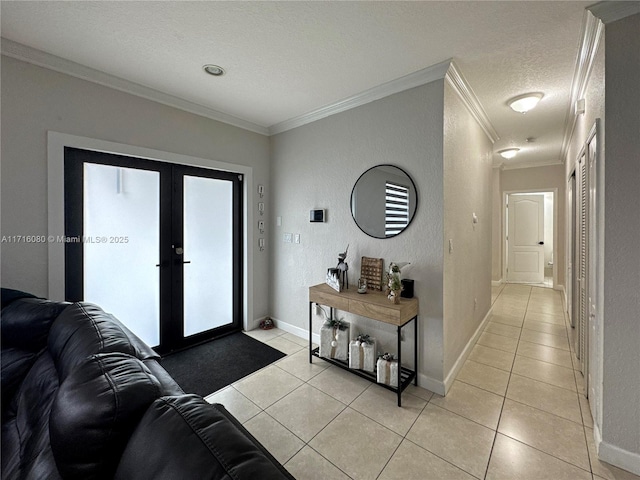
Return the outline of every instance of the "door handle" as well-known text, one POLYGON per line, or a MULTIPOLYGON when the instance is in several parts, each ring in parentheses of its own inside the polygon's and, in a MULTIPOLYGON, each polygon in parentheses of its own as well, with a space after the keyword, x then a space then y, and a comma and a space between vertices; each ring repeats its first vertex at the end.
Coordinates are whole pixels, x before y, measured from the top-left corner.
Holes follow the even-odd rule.
POLYGON ((545 242, 541 241, 537 243, 540 245, 544 245, 544 243, 545 242))
POLYGON ((189 264, 192 262, 190 261, 183 261, 183 264, 189 264))

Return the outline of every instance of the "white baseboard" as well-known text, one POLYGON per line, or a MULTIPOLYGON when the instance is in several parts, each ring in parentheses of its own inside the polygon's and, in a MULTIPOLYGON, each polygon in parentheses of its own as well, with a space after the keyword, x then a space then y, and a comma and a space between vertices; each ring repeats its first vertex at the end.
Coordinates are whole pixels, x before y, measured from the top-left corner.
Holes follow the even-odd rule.
POLYGON ((493 281, 491 283, 493 287, 498 287, 502 285, 504 283, 502 279, 496 281, 491 280, 493 281))
POLYGON ((566 290, 564 285, 556 285, 555 287, 554 285, 554 290, 560 291, 562 295, 563 306, 565 312, 568 312, 568 306, 567 299, 566 290))
POLYGON ((444 388, 445 394, 448 392, 455 379, 468 357, 485 327, 491 317, 492 311, 492 307, 491 307, 476 330, 473 335, 469 340, 450 371, 446 376, 444 382, 444 388))
POLYGON ((445 383, 442 381, 434 379, 426 375, 422 374, 418 374, 418 386, 422 388, 426 389, 437 394, 441 396, 445 396, 445 383))
MULTIPOLYGON (((640 454, 638 453, 627 451, 601 440, 600 443, 596 442, 598 454, 598 458, 603 461, 622 469, 630 472, 636 475, 640 475, 640 454)), ((594 430, 594 438, 596 435, 595 428, 594 430)), ((601 434, 598 431, 598 436, 601 434)))
POLYGON ((265 319, 268 318, 267 316, 256 319, 252 319, 254 320, 250 321, 245 330, 246 331, 250 331, 260 327, 259 326, 260 322, 265 319))
POLYGON ((598 426, 596 422, 594 422, 593 430, 594 434, 594 442, 596 449, 596 453, 598 453, 600 444, 602 441, 602 437, 599 426, 598 426))
MULTIPOLYGON (((307 340, 309 339, 309 331, 306 329, 292 325, 283 321, 277 319, 273 317, 271 317, 276 327, 288 333, 290 333, 300 338, 307 340)), ((320 340, 319 334, 314 333, 312 336, 313 343, 319 344, 320 340)))

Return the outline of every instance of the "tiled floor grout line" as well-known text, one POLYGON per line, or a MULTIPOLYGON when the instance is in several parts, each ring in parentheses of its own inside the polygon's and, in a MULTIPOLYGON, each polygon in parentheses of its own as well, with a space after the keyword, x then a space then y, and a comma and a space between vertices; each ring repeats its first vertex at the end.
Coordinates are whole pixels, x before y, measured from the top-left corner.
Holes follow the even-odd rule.
MULTIPOLYGON (((317 454, 324 459, 330 464, 340 471, 340 472, 344 474, 346 478, 352 480, 354 479, 329 459, 327 458, 320 452, 310 445, 310 442, 305 445, 305 446, 311 449, 317 454)), ((321 431, 324 430, 325 426, 321 431)))
MULTIPOLYGON (((589 462, 590 472, 595 477, 595 473, 593 470, 593 465, 591 457, 591 453, 589 447, 589 441, 587 438, 588 433, 587 431, 587 427, 585 423, 585 416, 583 410, 583 405, 580 398, 582 394, 579 390, 578 385, 576 379, 576 393, 582 424, 585 444, 586 448, 587 456, 589 462)), ((571 327, 569 319, 567 314, 565 314, 565 326, 567 330, 567 334, 569 338, 570 354, 572 357, 572 366, 573 364, 573 357, 575 354, 571 346, 571 336, 573 327, 571 327)), ((587 411, 588 415, 591 416, 591 412, 587 411)), ((574 368, 574 379, 576 370, 574 368)))
POLYGON ((510 439, 537 451, 547 456, 549 456, 568 465, 572 466, 581 470, 585 472, 592 473, 591 470, 587 470, 577 465, 567 461, 563 459, 538 448, 534 446, 528 444, 518 439, 504 433, 497 432, 497 436, 499 434, 510 439))
MULTIPOLYGON (((487 462, 483 479, 487 477, 496 441, 498 437, 500 424, 504 410, 505 405, 507 398, 507 394, 511 380, 511 376, 513 371, 513 368, 517 354, 514 352, 514 357, 510 371, 506 387, 504 392, 503 399, 495 429, 495 432, 489 455, 487 462)), ((520 328, 520 334, 516 345, 520 344, 519 343, 522 332, 522 328, 520 328)), ((497 301, 500 296, 504 290, 499 294, 495 301, 497 301)), ((526 307, 525 312, 522 319, 524 324, 524 317, 526 314, 526 307)), ((529 293, 529 298, 531 294, 531 289, 529 293)), ((526 304, 528 305, 529 299, 526 304)), ((516 352, 517 352, 517 345, 516 347, 516 352)))
MULTIPOLYGON (((477 478, 479 478, 469 472, 461 468, 461 467, 442 457, 436 453, 432 452, 411 440, 405 437, 404 440, 432 455, 447 463, 452 466, 470 476, 477 478)), ((383 469, 380 475, 385 470, 383 469)))

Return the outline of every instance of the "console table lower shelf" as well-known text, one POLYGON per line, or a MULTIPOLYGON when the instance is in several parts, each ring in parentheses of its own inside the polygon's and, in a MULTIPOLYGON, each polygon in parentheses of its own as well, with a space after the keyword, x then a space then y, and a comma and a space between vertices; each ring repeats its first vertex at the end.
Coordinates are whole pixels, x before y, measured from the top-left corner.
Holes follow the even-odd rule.
POLYGON ((376 372, 370 372, 358 369, 349 368, 348 362, 337 359, 323 357, 319 355, 319 347, 317 347, 312 350, 312 355, 340 368, 347 370, 354 374, 370 381, 382 387, 397 393, 398 397, 398 406, 401 406, 401 394, 416 378, 416 372, 406 367, 400 367, 400 383, 398 387, 395 387, 377 382, 377 376, 376 372))
POLYGON ((372 292, 362 295, 353 290, 348 289, 338 292, 334 290, 325 284, 319 284, 309 288, 309 362, 311 363, 314 356, 397 393, 397 405, 401 408, 401 393, 413 382, 417 386, 418 344, 418 300, 414 298, 401 298, 399 304, 393 304, 389 302, 385 294, 372 292), (333 318, 334 310, 340 310, 372 319, 396 327, 397 349, 396 353, 399 369, 398 387, 377 383, 377 376, 375 370, 373 373, 362 370, 349 368, 347 361, 319 356, 319 347, 313 348, 312 337, 313 328, 312 319, 312 308, 314 304, 330 306, 330 318, 333 318), (402 329, 410 323, 414 324, 414 370, 402 366, 402 329))

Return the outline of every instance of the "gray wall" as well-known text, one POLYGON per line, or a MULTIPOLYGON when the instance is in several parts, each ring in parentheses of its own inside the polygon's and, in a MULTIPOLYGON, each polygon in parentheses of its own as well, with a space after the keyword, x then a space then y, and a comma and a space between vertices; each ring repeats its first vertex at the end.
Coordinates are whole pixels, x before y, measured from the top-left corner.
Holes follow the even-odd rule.
POLYGON ((457 94, 447 83, 445 87, 444 118, 444 233, 443 241, 444 277, 444 375, 449 375, 470 339, 474 334, 489 310, 491 301, 492 179, 492 167, 491 163, 492 143, 472 116, 457 94), (453 251, 449 253, 449 238, 453 243, 453 251), (479 220, 475 225, 472 220, 474 212, 479 220))
MULTIPOLYGON (((638 244, 640 233, 640 215, 638 211, 638 194, 640 182, 640 97, 637 92, 640 81, 640 13, 606 25, 606 97, 604 205, 604 334, 603 377, 604 383, 602 433, 603 442, 635 455, 635 473, 640 474, 640 251, 638 244)), ((608 458, 616 449, 606 449, 608 458)))
MULTIPOLYGON (((280 227, 272 225, 272 314, 284 328, 299 332, 306 330, 308 313, 307 286, 323 282, 326 269, 336 265, 338 253, 349 244, 350 282, 357 282, 361 256, 384 258, 385 263, 407 261, 412 263, 402 271, 404 277, 415 279, 415 293, 420 302, 419 369, 421 385, 443 393, 445 380, 489 309, 491 270, 491 144, 455 93, 441 79, 272 137, 273 194, 272 215, 283 219, 280 227), (374 239, 362 233, 351 218, 349 202, 353 184, 366 169, 380 163, 390 163, 405 169, 416 183, 419 198, 416 216, 406 231, 392 239, 374 239), (327 223, 309 224, 308 211, 313 208, 326 208, 327 223), (302 245, 283 243, 283 233, 301 233, 302 245), (450 237, 456 244, 456 254, 443 253, 450 237), (481 221, 474 229, 471 220, 474 211, 481 221)), ((358 332, 368 333, 377 338, 379 351, 395 351, 394 329, 360 317, 344 315, 358 332)), ((411 331, 404 342, 406 354, 411 352, 411 331)), ((323 317, 314 314, 314 331, 318 331, 323 317)))
MULTIPOLYGON (((442 159, 443 145, 443 80, 439 80, 332 116, 272 137, 272 215, 282 217, 282 227, 272 225, 271 246, 272 315, 279 321, 302 331, 307 329, 308 307, 308 286, 324 282, 327 267, 336 267, 337 255, 349 245, 348 258, 350 283, 355 284, 359 275, 361 256, 383 258, 387 267, 390 261, 412 263, 402 271, 404 276, 415 280, 415 294, 420 300, 420 373, 438 381, 443 381, 442 293, 443 183, 442 159), (384 162, 403 168, 413 179, 418 189, 418 207, 413 223, 402 233, 393 239, 376 239, 368 236, 357 227, 350 214, 350 198, 352 187, 360 175, 370 167, 384 162), (326 208, 328 220, 324 223, 309 223, 309 209, 326 208), (284 232, 301 233, 301 245, 282 242, 284 232)), ((394 351, 394 328, 360 318, 351 318, 355 328, 378 338, 379 349, 394 351)), ((322 318, 316 315, 314 331, 318 331, 322 318)), ((405 351, 412 352, 409 330, 405 351)))
MULTIPOLYGON (((2 235, 46 235, 48 230, 47 181, 47 131, 53 131, 253 167, 254 184, 269 185, 269 139, 264 136, 66 75, 3 56, 1 92, 2 112, 2 164, 1 169, 2 235)), ((41 296, 48 296, 48 252, 46 244, 4 243, 2 247, 2 286, 26 290, 41 296)), ((251 295, 255 316, 259 318, 268 314, 268 256, 255 250, 254 261, 255 288, 251 295)), ((256 236, 251 225, 249 235, 256 236)), ((250 244, 257 245, 257 238, 250 244)))

